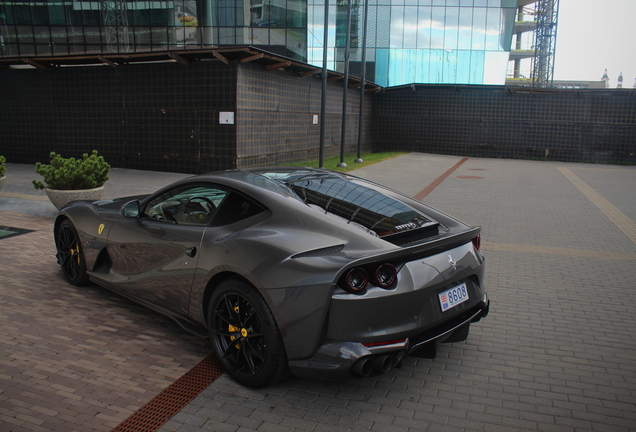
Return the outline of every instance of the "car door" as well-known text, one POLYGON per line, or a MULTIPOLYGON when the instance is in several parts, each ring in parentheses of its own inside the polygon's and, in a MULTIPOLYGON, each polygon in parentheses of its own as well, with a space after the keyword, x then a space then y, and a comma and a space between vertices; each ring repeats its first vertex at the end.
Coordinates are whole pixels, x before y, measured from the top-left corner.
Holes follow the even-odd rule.
POLYGON ((203 235, 214 215, 218 206, 227 194, 225 190, 210 184, 194 183, 178 186, 150 199, 148 203, 142 207, 140 215, 136 218, 126 218, 120 223, 114 224, 109 233, 109 242, 108 251, 112 262, 110 283, 117 290, 127 296, 161 309, 166 312, 187 316, 190 291, 194 275, 196 271, 203 235))

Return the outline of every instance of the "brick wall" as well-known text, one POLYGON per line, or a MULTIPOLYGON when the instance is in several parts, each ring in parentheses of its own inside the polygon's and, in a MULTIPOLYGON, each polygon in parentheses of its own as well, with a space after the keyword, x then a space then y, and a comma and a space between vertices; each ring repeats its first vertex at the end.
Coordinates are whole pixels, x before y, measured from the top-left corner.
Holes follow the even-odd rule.
MULTIPOLYGON (((320 124, 313 124, 313 116, 321 113, 322 80, 312 77, 299 77, 282 70, 267 72, 263 72, 262 67, 247 64, 238 70, 237 103, 239 115, 237 133, 237 143, 239 167, 263 166, 316 159, 319 158, 320 124)), ((325 135, 325 157, 339 154, 341 141, 343 87, 339 84, 329 83, 327 89, 325 135)), ((356 153, 359 121, 360 90, 350 88, 347 95, 348 102, 347 116, 346 153, 356 153)), ((372 151, 371 133, 373 125, 373 95, 366 95, 365 102, 362 142, 364 151, 372 151)))

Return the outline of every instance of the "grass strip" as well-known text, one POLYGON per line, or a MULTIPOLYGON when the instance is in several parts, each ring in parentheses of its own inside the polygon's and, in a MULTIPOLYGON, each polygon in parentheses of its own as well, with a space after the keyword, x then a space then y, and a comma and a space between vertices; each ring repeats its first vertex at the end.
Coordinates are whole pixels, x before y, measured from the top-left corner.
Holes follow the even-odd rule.
MULTIPOLYGON (((345 162, 348 167, 336 167, 340 162, 340 156, 338 155, 324 159, 324 168, 340 172, 347 172, 377 163, 402 155, 406 154, 406 152, 383 152, 379 153, 370 153, 362 154, 361 159, 365 162, 359 163, 353 162, 358 158, 356 154, 345 155, 345 162)), ((319 159, 306 161, 284 164, 288 166, 300 166, 318 168, 319 166, 319 159)))

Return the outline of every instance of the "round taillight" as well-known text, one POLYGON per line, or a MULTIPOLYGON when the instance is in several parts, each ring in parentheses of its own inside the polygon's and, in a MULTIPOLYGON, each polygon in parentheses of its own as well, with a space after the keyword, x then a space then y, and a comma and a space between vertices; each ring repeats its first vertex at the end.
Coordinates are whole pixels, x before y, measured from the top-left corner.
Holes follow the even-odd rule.
POLYGON ((376 285, 382 288, 386 289, 390 287, 395 283, 397 276, 397 271, 392 264, 387 263, 379 266, 375 269, 374 274, 374 281, 376 285))
POLYGON ((368 277, 367 272, 362 268, 358 267, 349 270, 345 275, 342 281, 341 287, 344 289, 353 293, 359 293, 365 289, 367 285, 368 281, 368 277))
POLYGON ((474 246, 477 251, 480 251, 481 243, 481 234, 478 234, 474 239, 473 237, 472 242, 474 246))

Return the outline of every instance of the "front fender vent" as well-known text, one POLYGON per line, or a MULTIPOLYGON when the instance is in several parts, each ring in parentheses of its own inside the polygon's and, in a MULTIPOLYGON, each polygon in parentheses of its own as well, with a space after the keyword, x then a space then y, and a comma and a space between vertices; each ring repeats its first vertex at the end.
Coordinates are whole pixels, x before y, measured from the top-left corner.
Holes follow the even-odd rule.
POLYGON ((112 261, 107 249, 108 248, 103 248, 100 252, 94 264, 92 271, 93 273, 108 274, 112 266, 112 261))

